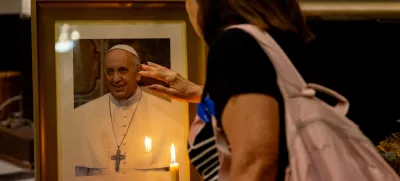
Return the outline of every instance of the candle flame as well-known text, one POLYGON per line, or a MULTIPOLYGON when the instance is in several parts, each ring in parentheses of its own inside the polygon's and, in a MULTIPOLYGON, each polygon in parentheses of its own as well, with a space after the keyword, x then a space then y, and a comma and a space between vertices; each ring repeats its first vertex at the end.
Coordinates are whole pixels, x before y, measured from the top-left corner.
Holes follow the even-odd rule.
POLYGON ((176 154, 175 156, 176 152, 175 154, 175 148, 174 144, 172 144, 171 149, 171 163, 176 163, 176 157, 175 159, 176 154))
POLYGON ((152 148, 152 142, 151 138, 150 138, 146 136, 145 139, 145 146, 146 152, 151 152, 152 148))

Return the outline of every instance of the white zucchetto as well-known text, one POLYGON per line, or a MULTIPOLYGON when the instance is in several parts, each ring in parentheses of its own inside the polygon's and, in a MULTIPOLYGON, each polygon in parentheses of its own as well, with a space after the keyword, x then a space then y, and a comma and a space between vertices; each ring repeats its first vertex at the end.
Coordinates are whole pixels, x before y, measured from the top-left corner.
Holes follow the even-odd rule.
POLYGON ((115 49, 119 49, 124 50, 132 54, 137 58, 135 63, 136 65, 140 65, 141 63, 140 64, 140 59, 138 54, 136 50, 130 46, 121 44, 117 45, 116 45, 110 48, 107 52, 108 53, 113 50, 115 49))

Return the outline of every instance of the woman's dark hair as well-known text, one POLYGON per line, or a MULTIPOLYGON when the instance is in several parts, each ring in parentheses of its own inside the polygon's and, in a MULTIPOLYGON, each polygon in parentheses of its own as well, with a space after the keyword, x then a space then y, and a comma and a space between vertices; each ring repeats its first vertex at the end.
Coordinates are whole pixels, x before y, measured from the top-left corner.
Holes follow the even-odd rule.
POLYGON ((307 28, 305 23, 305 19, 302 14, 299 6, 296 0, 197 0, 199 7, 198 18, 198 22, 205 40, 208 45, 210 45, 219 33, 225 28, 230 25, 236 24, 247 23, 255 25, 265 30, 272 28, 283 31, 297 33, 305 43, 313 39, 314 38, 312 34, 307 28))

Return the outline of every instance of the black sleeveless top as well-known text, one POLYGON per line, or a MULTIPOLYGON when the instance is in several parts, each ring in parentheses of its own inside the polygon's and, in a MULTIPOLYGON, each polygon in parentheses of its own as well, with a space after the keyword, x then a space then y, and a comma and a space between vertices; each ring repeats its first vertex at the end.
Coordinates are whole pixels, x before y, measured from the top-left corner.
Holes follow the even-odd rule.
MULTIPOLYGON (((288 155, 286 145, 284 111, 284 102, 276 81, 276 72, 271 62, 258 43, 250 34, 238 29, 229 29, 219 35, 210 47, 207 64, 207 77, 205 86, 203 92, 203 97, 207 95, 215 104, 215 116, 221 127, 221 116, 225 106, 231 97, 235 95, 250 93, 259 93, 268 95, 273 97, 279 102, 280 116, 280 137, 278 169, 278 181, 284 181, 285 169, 288 164, 288 155)), ((217 149, 210 149, 211 143, 195 149, 189 149, 189 157, 192 159, 192 163, 204 177, 205 181, 213 179, 219 173, 212 168, 218 167, 218 160, 212 157, 217 154, 217 149), (214 159, 205 164, 205 160, 211 158, 214 159), (206 155, 201 159, 198 158, 201 154, 206 155), (197 159, 193 161, 196 155, 197 159)), ((294 64, 302 58, 302 54, 304 47, 296 34, 278 31, 279 30, 270 30, 269 33, 277 42, 285 52, 294 64)), ((208 140, 213 137, 212 127, 209 123, 198 135, 194 144, 200 145, 204 140, 208 140)))

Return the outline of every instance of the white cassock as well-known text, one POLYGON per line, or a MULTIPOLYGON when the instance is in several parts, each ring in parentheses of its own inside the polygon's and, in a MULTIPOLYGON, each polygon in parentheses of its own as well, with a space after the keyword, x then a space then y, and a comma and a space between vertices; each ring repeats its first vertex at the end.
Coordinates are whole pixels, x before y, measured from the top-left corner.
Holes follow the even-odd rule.
MULTIPOLYGON (((75 165, 79 167, 88 168, 87 176, 96 175, 107 179, 100 180, 131 181, 169 181, 169 172, 162 172, 136 171, 135 169, 166 167, 170 165, 170 149, 172 142, 181 151, 186 144, 179 143, 183 139, 184 128, 177 121, 172 119, 173 107, 170 102, 143 91, 138 87, 136 94, 127 100, 119 101, 113 98, 111 94, 107 94, 97 99, 79 107, 75 111, 74 117, 79 121, 83 123, 81 130, 81 142, 77 144, 78 151, 82 152, 77 160, 75 165), (117 152, 117 145, 120 145, 121 154, 125 155, 125 159, 120 161, 120 172, 115 172, 116 161, 111 159, 117 152), (146 152, 145 141, 146 136, 152 139, 151 152, 146 152), (113 129, 114 124, 115 136, 113 129), (124 134, 126 135, 123 141, 124 134)), ((78 174, 82 176, 82 172, 78 174)))

